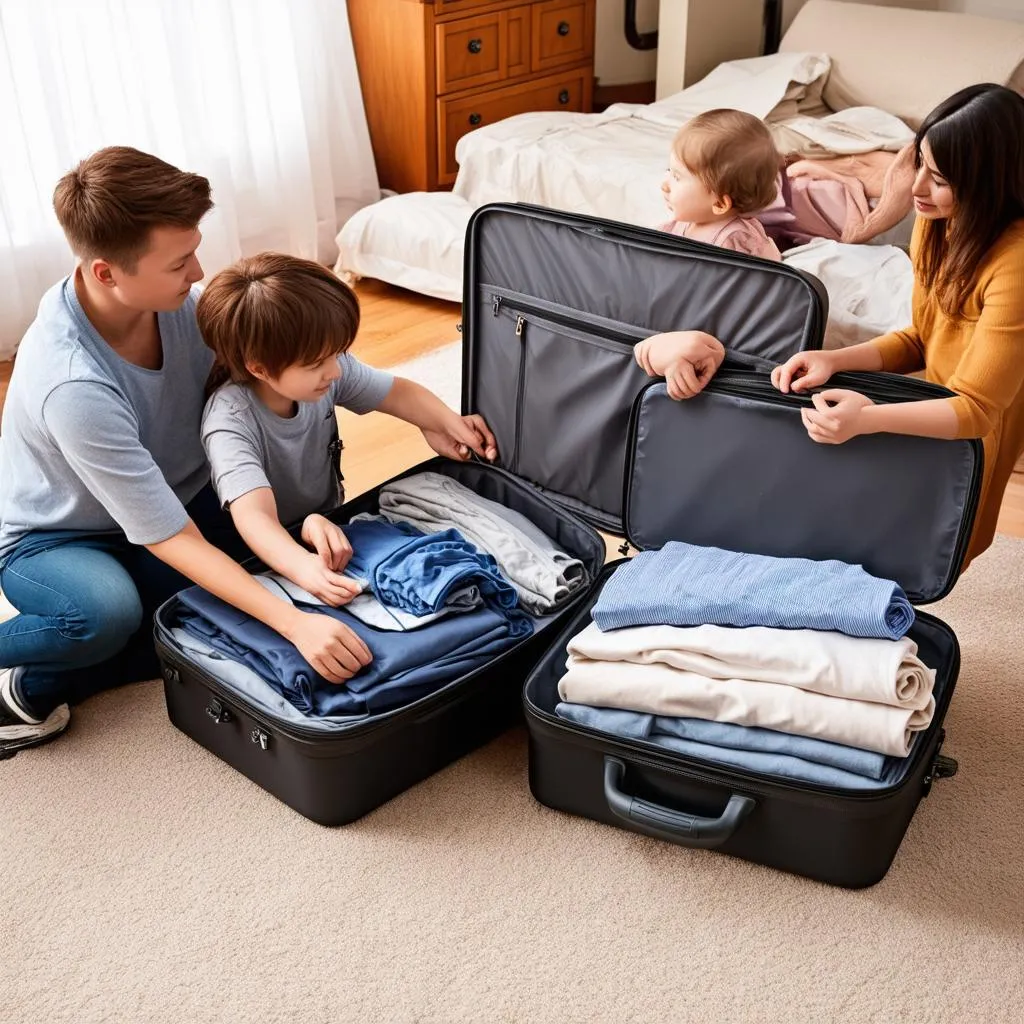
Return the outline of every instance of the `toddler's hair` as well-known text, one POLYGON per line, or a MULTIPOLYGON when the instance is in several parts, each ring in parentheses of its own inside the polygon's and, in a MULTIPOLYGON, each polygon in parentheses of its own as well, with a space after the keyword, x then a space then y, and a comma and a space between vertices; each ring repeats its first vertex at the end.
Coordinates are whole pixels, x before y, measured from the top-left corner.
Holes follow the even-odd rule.
POLYGON ((346 352, 356 337, 360 316, 358 301, 352 290, 328 269, 313 261, 267 251, 239 261, 218 273, 203 291, 196 308, 198 324, 206 345, 214 352, 215 361, 207 383, 207 395, 229 381, 247 383, 253 380, 246 363, 261 364, 271 376, 278 376, 291 365, 310 365, 325 357, 346 352))
POLYGON ((720 197, 728 196, 738 214, 756 213, 770 205, 776 199, 778 175, 782 169, 782 159, 767 128, 762 121, 750 114, 735 109, 715 109, 696 116, 681 127, 673 142, 673 154, 693 174, 697 176, 709 191, 720 197))

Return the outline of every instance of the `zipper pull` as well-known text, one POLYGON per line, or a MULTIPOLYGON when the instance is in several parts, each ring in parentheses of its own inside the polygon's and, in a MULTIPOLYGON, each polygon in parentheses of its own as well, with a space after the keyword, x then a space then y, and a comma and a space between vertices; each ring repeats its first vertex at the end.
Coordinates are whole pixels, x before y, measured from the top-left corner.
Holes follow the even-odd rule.
POLYGON ((501 304, 501 297, 497 295, 494 295, 492 305, 492 313, 494 317, 498 317, 501 304))
POLYGON ((516 324, 515 333, 516 337, 521 337, 523 330, 525 322, 524 318, 518 315, 516 324))

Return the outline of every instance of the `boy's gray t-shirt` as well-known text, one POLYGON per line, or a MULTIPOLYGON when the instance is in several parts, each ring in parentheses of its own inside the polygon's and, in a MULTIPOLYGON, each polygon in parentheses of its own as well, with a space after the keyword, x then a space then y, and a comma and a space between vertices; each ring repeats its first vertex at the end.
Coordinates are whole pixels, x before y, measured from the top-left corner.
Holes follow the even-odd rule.
POLYGON ((359 414, 375 410, 387 396, 393 381, 392 374, 364 365, 349 354, 337 357, 341 373, 324 397, 314 403, 299 403, 295 416, 285 419, 270 411, 247 386, 234 383, 223 386, 209 398, 202 420, 202 440, 210 466, 212 483, 224 508, 252 490, 268 487, 273 490, 280 522, 288 526, 298 522, 310 513, 328 511, 341 501, 341 490, 336 472, 338 431, 335 409, 339 405, 359 414))
POLYGON ((19 348, 0 427, 0 559, 9 554, 21 537, 38 530, 123 531, 129 541, 141 545, 161 542, 179 532, 188 522, 184 506, 205 486, 208 476, 199 430, 212 353, 203 342, 195 319, 196 288, 178 311, 157 314, 164 358, 160 370, 150 370, 124 361, 99 335, 80 306, 72 275, 46 292, 19 348))

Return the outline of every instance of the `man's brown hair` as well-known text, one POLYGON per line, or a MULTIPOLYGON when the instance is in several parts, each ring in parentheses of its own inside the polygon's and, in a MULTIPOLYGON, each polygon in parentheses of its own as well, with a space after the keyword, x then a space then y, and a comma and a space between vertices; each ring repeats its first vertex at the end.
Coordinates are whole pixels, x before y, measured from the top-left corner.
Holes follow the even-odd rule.
POLYGON ((229 380, 245 384, 254 380, 246 364, 260 364, 270 376, 278 376, 291 365, 312 365, 327 356, 342 354, 353 344, 361 318, 358 301, 351 289, 329 270, 314 261, 268 252, 240 260, 213 277, 198 301, 196 315, 204 341, 216 356, 207 386, 208 394, 229 380))
POLYGON ((156 157, 129 147, 115 146, 101 149, 84 160, 60 179, 53 193, 53 204, 58 220, 73 251, 82 259, 102 258, 132 273, 138 260, 146 251, 151 230, 158 227, 196 228, 204 216, 213 206, 209 180, 198 174, 184 172, 156 157))
POLYGON ((697 176, 708 190, 720 198, 728 195, 737 214, 756 213, 770 205, 776 199, 778 175, 782 167, 782 161, 768 128, 753 115, 735 109, 715 109, 694 117, 679 130, 673 144, 673 154, 690 172, 697 176))

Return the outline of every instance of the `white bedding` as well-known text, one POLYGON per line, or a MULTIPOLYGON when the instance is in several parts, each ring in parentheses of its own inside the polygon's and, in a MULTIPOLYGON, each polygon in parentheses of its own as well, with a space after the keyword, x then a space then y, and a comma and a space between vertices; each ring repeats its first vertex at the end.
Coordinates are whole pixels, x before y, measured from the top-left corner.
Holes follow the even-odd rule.
MULTIPOLYGON (((660 188, 674 131, 696 113, 719 106, 743 109, 765 120, 788 148, 845 153, 900 149, 914 135, 904 123, 881 110, 861 106, 830 115, 819 98, 831 64, 820 54, 784 53, 722 64, 701 82, 652 105, 616 105, 600 114, 541 112, 519 115, 465 135, 456 148, 461 168, 452 193, 413 193, 391 197, 358 212, 339 233, 339 272, 376 278, 440 298, 461 301, 462 242, 471 211, 489 202, 525 202, 651 227, 667 219, 660 188)), ((831 303, 828 343, 848 344, 909 322, 909 263, 900 251, 890 247, 838 246, 786 258, 804 269, 822 268, 831 303), (903 284, 867 291, 847 277, 863 278, 866 266, 875 280, 895 269, 903 284)))

